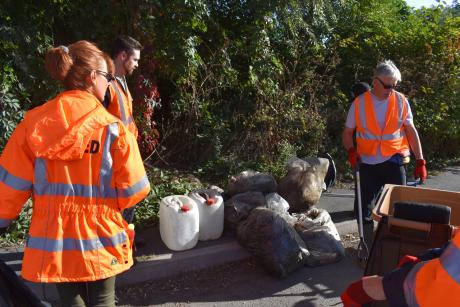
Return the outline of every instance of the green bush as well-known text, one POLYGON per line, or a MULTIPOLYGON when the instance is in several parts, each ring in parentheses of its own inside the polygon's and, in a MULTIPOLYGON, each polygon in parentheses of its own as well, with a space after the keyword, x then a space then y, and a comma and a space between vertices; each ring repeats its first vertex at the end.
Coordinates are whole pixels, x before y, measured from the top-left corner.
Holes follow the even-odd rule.
POLYGON ((33 208, 32 210, 32 203, 29 199, 22 209, 20 213, 18 218, 12 222, 12 224, 8 228, 6 232, 0 236, 0 247, 5 247, 19 244, 23 244, 27 238, 29 228, 31 220, 33 208))
MULTIPOLYGON (((376 63, 384 59, 393 59, 401 71, 403 78, 400 89, 409 99, 427 160, 434 166, 460 155, 460 108, 458 103, 459 87, 460 8, 457 2, 451 7, 439 6, 414 10, 402 0, 307 1, 303 0, 207 1, 202 0, 182 1, 176 0, 94 1, 89 11, 85 1, 56 1, 6 0, 0 3, 0 148, 4 145, 15 124, 22 118, 24 111, 47 100, 59 90, 56 83, 48 78, 43 68, 43 53, 52 45, 66 45, 77 40, 86 39, 96 42, 105 49, 118 34, 128 34, 140 40, 146 47, 142 53, 140 66, 128 80, 135 99, 135 119, 141 130, 140 147, 149 163, 157 167, 176 169, 181 173, 194 173, 206 182, 224 184, 228 177, 248 168, 271 172, 277 177, 282 175, 285 160, 293 153, 302 158, 328 152, 335 156, 340 179, 351 174, 341 142, 341 135, 349 105, 348 93, 352 84, 357 80, 369 82, 376 63), (139 80, 145 81, 148 86, 139 86, 139 80)), ((159 200, 165 195, 185 192, 193 187, 193 181, 172 172, 165 175, 154 169, 149 176, 154 190, 139 206, 137 217, 139 226, 155 224, 159 200)))
POLYGON ((4 65, 2 73, 0 76, 0 148, 4 147, 9 137, 19 121, 22 119, 24 111, 22 108, 18 97, 15 93, 15 89, 20 85, 16 77, 12 68, 4 65))

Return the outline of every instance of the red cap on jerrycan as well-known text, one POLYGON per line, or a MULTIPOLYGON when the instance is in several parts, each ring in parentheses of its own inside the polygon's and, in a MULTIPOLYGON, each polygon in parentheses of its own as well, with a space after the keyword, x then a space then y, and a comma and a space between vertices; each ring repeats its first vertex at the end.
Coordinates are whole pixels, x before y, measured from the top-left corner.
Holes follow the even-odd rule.
POLYGON ((183 204, 180 208, 181 211, 186 212, 190 210, 191 209, 189 204, 183 204))

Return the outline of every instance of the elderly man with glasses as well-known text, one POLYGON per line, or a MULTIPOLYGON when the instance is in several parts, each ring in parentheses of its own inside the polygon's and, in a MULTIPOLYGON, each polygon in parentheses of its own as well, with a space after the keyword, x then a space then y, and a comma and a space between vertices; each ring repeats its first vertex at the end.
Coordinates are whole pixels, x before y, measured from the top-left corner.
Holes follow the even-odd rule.
MULTIPOLYGON (((349 110, 348 115, 342 137, 342 142, 348 153, 348 160, 354 170, 359 164, 361 188, 361 201, 363 217, 364 240, 369 249, 372 245, 374 224, 371 218, 371 212, 378 194, 382 187, 386 184, 406 185, 406 173, 405 164, 409 163, 410 150, 415 156, 416 160, 415 177, 422 181, 426 179, 427 174, 420 141, 418 134, 413 122, 413 118, 410 106, 404 95, 395 90, 401 79, 401 73, 390 59, 377 64, 372 82, 372 89, 362 94, 355 99, 349 110), (356 129, 356 148, 353 141, 353 135, 356 129)), ((355 214, 357 217, 358 205, 355 196, 355 214)))

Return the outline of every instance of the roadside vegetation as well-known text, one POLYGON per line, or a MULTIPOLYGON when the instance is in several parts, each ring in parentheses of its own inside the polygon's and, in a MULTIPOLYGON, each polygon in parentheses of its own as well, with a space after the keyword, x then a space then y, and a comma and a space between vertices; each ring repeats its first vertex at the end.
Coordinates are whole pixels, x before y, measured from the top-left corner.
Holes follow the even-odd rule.
MULTIPOLYGON (((139 143, 153 189, 149 197, 138 206, 137 217, 138 227, 152 226, 157 222, 158 202, 164 195, 181 194, 203 185, 212 184, 224 187, 229 176, 248 168, 272 173, 277 179, 283 175, 284 163, 289 156, 307 157, 329 152, 336 160, 340 180, 351 179, 351 172, 346 163, 346 154, 341 145, 341 133, 350 101, 349 92, 353 83, 359 80, 368 82, 376 63, 384 59, 392 59, 402 71, 403 80, 399 88, 409 99, 430 169, 457 158, 460 152, 460 4, 455 0, 452 6, 439 5, 432 8, 412 9, 402 0, 340 0, 318 1, 294 0, 217 1, 193 0, 189 1, 169 0, 93 1, 91 5, 81 0, 62 0, 42 2, 27 0, 3 0, 0 4, 0 151, 25 111, 46 101, 60 90, 44 71, 44 52, 53 45, 66 45, 81 39, 91 40, 105 50, 119 33, 131 35, 144 44, 139 69, 128 79, 134 99, 135 119, 140 130, 139 143)), ((1 239, 5 242, 19 242, 26 233, 32 208, 26 205, 19 219, 1 239)))

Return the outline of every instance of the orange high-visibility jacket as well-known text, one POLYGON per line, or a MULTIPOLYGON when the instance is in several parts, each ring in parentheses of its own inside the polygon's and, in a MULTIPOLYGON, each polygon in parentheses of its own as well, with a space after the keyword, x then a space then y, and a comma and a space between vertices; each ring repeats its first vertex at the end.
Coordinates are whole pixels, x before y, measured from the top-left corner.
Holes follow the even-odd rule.
POLYGON ((404 281, 404 296, 406 301, 409 306, 430 306, 460 306, 460 231, 458 233, 439 258, 428 261, 417 263, 411 270, 404 281))
POLYGON ((357 97, 354 101, 355 106, 356 130, 356 135, 357 149, 358 153, 366 155, 376 155, 378 145, 380 145, 382 156, 391 156, 397 153, 407 152, 409 149, 409 144, 405 132, 403 124, 407 117, 407 109, 404 95, 395 91, 389 97, 384 129, 381 129, 377 121, 375 112, 372 103, 372 96, 369 91, 357 97))
POLYGON ((119 80, 115 80, 110 83, 108 88, 110 93, 110 100, 107 109, 109 112, 121 120, 127 129, 137 138, 138 134, 138 130, 136 125, 134 121, 133 112, 133 106, 132 102, 133 100, 128 88, 124 89, 119 80))
POLYGON ((99 280, 113 276, 128 269, 132 264, 132 253, 127 232, 127 225, 120 213, 124 208, 133 206, 148 194, 150 187, 134 136, 126 131, 122 123, 107 111, 93 95, 85 91, 74 90, 64 92, 41 106, 27 112, 24 119, 15 129, 0 158, 0 227, 6 227, 18 216, 24 203, 32 195, 33 209, 32 218, 23 258, 22 275, 25 279, 36 282, 70 282, 99 280))

